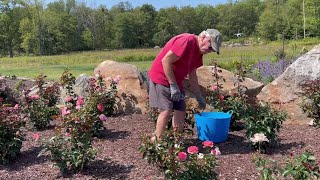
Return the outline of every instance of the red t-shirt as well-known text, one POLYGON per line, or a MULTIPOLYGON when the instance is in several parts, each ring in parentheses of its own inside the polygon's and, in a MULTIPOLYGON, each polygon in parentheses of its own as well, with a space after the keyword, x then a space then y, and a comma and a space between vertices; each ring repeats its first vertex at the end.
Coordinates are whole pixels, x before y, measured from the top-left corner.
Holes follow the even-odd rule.
POLYGON ((169 83, 163 69, 162 60, 168 51, 170 50, 176 55, 181 58, 173 64, 173 70, 177 83, 181 90, 183 89, 182 82, 189 73, 203 65, 203 56, 200 52, 196 36, 192 34, 185 33, 174 37, 170 40, 169 40, 155 59, 152 64, 149 74, 150 80, 155 83, 164 85, 169 87, 169 83))

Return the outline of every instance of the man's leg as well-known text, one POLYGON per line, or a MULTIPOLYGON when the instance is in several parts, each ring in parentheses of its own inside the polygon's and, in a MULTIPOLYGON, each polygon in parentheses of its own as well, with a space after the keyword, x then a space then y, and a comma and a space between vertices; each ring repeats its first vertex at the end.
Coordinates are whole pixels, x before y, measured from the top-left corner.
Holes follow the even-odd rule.
POLYGON ((184 120, 186 112, 187 111, 184 111, 174 110, 172 125, 175 131, 178 131, 176 132, 182 133, 184 128, 184 124, 185 120, 184 120))
POLYGON ((171 110, 160 110, 160 112, 157 120, 156 129, 156 135, 158 140, 161 140, 163 137, 165 131, 168 124, 168 121, 171 114, 171 110))

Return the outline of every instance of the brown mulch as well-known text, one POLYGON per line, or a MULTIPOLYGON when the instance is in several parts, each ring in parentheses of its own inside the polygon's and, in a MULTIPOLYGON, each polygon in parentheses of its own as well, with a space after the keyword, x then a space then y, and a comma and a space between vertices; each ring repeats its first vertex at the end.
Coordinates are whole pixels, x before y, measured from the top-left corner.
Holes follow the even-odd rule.
MULTIPOLYGON (((40 136, 40 141, 33 141, 33 132, 27 132, 27 139, 23 144, 22 152, 17 159, 10 164, 0 166, 0 179, 146 179, 147 177, 154 178, 163 179, 163 174, 141 157, 138 148, 141 143, 141 135, 145 133, 151 134, 154 127, 153 122, 148 121, 145 115, 134 114, 125 116, 115 117, 109 118, 105 125, 107 129, 103 138, 94 140, 94 146, 98 151, 97 159, 87 165, 83 172, 75 174, 70 174, 65 177, 61 176, 57 167, 53 167, 47 156, 36 157, 41 149, 40 144, 41 140, 48 139, 53 133, 53 129, 39 132, 40 136)), ((218 161, 217 171, 219 175, 219 179, 259 179, 259 174, 255 166, 252 162, 253 156, 259 155, 250 148, 249 142, 245 140, 244 130, 234 131, 229 133, 229 139, 225 142, 216 145, 220 148, 222 154, 218 161)), ((269 148, 264 156, 282 162, 289 157, 289 153, 300 154, 306 150, 310 150, 314 153, 316 157, 320 158, 320 145, 318 141, 320 138, 320 133, 317 128, 305 125, 292 125, 286 124, 279 133, 280 143, 269 148)), ((194 135, 193 140, 196 145, 200 143, 194 135)))
MULTIPOLYGON (((47 156, 36 157, 41 150, 41 141, 45 141, 53 135, 53 129, 38 132, 40 135, 39 141, 34 141, 33 136, 34 132, 27 132, 26 141, 23 142, 22 152, 16 160, 7 165, 0 165, 0 179, 63 179, 132 179, 137 180, 149 178, 152 179, 164 179, 162 173, 158 171, 156 167, 149 165, 139 152, 138 148, 141 143, 141 136, 146 133, 151 134, 154 129, 154 123, 148 120, 146 115, 133 114, 133 115, 114 117, 110 117, 104 125, 107 129, 103 138, 94 140, 94 146, 98 151, 97 157, 94 161, 89 163, 81 173, 67 175, 66 177, 61 177, 58 167, 53 167, 47 156)), ((245 138, 245 130, 229 132, 229 139, 225 142, 217 144, 222 154, 218 160, 218 166, 216 169, 220 179, 232 180, 236 179, 247 180, 259 179, 259 174, 255 166, 252 162, 253 157, 258 155, 255 151, 251 149, 250 144, 245 138)), ((271 158, 280 162, 284 162, 289 157, 289 153, 299 155, 306 150, 313 152, 317 158, 320 158, 320 132, 317 128, 305 125, 301 125, 285 124, 279 133, 280 143, 268 148, 264 157, 268 159, 271 158)), ((20 80, 16 80, 6 81, 12 89, 20 80)), ((201 144, 195 134, 191 139, 197 146, 201 144)), ((28 82, 27 86, 32 87, 34 82, 28 82)))

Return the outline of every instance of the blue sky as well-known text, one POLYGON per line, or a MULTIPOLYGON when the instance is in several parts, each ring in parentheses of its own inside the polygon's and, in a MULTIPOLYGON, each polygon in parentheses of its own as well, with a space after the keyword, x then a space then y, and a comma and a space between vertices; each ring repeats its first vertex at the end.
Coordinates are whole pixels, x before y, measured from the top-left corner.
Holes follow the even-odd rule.
MULTIPOLYGON (((84 2, 89 6, 94 8, 102 4, 107 6, 109 9, 120 2, 130 2, 133 6, 134 7, 140 6, 144 4, 151 4, 158 10, 161 8, 167 8, 173 6, 181 7, 182 6, 187 6, 189 5, 194 7, 200 4, 209 4, 213 6, 215 6, 218 4, 224 4, 229 1, 227 0, 78 0, 76 1, 83 2, 84 2)), ((45 0, 46 3, 56 1, 54 0, 45 0)))

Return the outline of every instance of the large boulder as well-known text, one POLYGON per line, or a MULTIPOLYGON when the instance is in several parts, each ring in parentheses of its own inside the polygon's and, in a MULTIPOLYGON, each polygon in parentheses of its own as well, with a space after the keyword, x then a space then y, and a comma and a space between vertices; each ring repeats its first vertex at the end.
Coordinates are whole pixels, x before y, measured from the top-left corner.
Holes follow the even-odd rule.
MULTIPOLYGON (((214 78, 212 74, 212 71, 213 67, 211 66, 203 66, 199 68, 198 67, 197 72, 198 80, 202 93, 206 96, 210 90, 210 86, 214 85, 214 78)), ((221 70, 220 76, 222 76, 225 81, 219 81, 223 88, 222 93, 225 95, 230 95, 230 92, 236 92, 236 88, 234 84, 235 80, 234 74, 233 73, 229 71, 224 69, 218 68, 218 70, 221 70)), ((248 97, 250 101, 254 101, 256 97, 257 94, 259 94, 264 85, 263 83, 256 81, 253 80, 249 78, 245 78, 245 79, 241 84, 249 89, 245 90, 245 94, 249 96, 248 97)), ((195 104, 195 97, 190 87, 191 86, 188 79, 187 78, 184 82, 184 89, 185 87, 187 97, 189 97, 189 100, 191 104, 195 104)), ((211 107, 207 107, 208 109, 206 110, 212 110, 211 107)))
MULTIPOLYGON (((215 84, 214 83, 214 78, 212 74, 212 66, 203 66, 197 69, 197 74, 200 87, 204 93, 208 92, 208 87, 210 87, 215 84)), ((235 78, 233 73, 229 71, 224 69, 218 68, 218 70, 221 70, 221 73, 218 74, 223 77, 224 80, 225 78, 225 82, 221 80, 219 83, 222 84, 223 89, 222 93, 229 96, 229 92, 235 92, 236 88, 234 84, 235 82, 235 78)), ((245 79, 241 84, 246 87, 249 88, 244 92, 248 95, 249 99, 251 99, 255 98, 258 93, 260 93, 260 92, 264 85, 261 82, 255 81, 249 78, 245 78, 245 79)), ((188 90, 189 90, 190 84, 187 78, 184 83, 184 87, 188 90)))
MULTIPOLYGON (((141 72, 133 65, 115 62, 113 61, 105 61, 100 64, 97 67, 94 71, 94 74, 100 73, 105 79, 109 77, 113 78, 120 74, 121 79, 118 85, 118 94, 120 98, 117 103, 118 108, 120 113, 146 113, 146 103, 148 100, 148 86, 149 80, 146 72, 141 72)), ((203 66, 197 70, 198 77, 201 90, 204 95, 211 90, 207 87, 210 87, 213 85, 213 77, 211 71, 212 67, 208 66, 203 66)), ((249 78, 245 78, 245 81, 241 84, 248 88, 245 93, 248 95, 249 99, 255 98, 262 88, 263 84, 259 82, 253 80, 249 78)), ((220 75, 226 80, 226 82, 222 82, 223 86, 224 94, 228 96, 229 91, 234 92, 236 87, 234 85, 234 75, 230 72, 221 68, 222 72, 220 75)), ((197 103, 194 97, 195 97, 190 87, 191 86, 187 78, 184 82, 184 86, 186 90, 187 102, 191 108, 197 107, 197 103)), ((207 110, 211 110, 209 106, 207 110)))
POLYGON ((146 113, 146 103, 148 99, 148 95, 146 86, 143 83, 141 79, 142 75, 138 70, 136 66, 130 64, 120 63, 108 60, 101 63, 95 68, 94 73, 95 75, 100 73, 105 79, 109 77, 113 78, 120 75, 121 79, 117 87, 118 89, 118 94, 119 98, 117 102, 118 113, 124 114, 139 113, 146 113))
POLYGON ((303 92, 302 89, 303 85, 308 81, 318 79, 320 78, 320 45, 318 45, 312 49, 312 50, 300 57, 292 64, 285 70, 285 72, 272 82, 264 87, 258 95, 257 97, 260 101, 269 103, 275 107, 278 107, 284 110, 288 113, 288 119, 285 123, 290 123, 305 124, 309 123, 311 119, 306 116, 303 112, 299 105, 302 101, 303 92))

